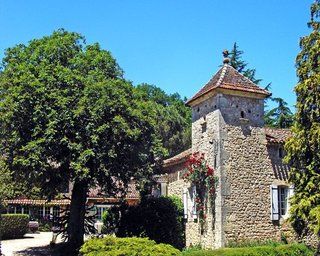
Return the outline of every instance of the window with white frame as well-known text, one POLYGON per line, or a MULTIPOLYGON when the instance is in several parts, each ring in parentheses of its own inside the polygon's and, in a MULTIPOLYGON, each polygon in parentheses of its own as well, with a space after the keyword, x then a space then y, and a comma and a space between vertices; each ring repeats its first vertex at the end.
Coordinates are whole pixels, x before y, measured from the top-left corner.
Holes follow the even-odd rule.
POLYGON ((183 193, 184 214, 184 216, 185 219, 191 218, 194 219, 197 219, 197 211, 196 206, 197 208, 196 201, 196 188, 195 186, 191 186, 189 189, 185 189, 183 193))
POLYGON ((58 206, 54 206, 53 209, 53 217, 59 217, 60 213, 60 207, 58 206))
POLYGON ((293 194, 293 186, 273 185, 272 184, 270 188, 271 196, 271 219, 274 220, 279 220, 282 218, 287 218, 289 213, 289 199, 293 194))
POLYGON ((95 205, 96 209, 96 220, 97 220, 101 221, 102 219, 103 213, 110 207, 106 205, 95 205))

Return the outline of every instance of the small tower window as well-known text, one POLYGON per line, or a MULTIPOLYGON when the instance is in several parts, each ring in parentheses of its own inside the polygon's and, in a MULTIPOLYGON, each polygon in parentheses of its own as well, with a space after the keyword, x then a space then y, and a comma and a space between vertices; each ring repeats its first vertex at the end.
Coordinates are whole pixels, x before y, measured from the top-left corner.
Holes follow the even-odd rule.
POLYGON ((207 124, 205 121, 204 123, 202 123, 201 127, 202 129, 202 133, 205 133, 207 129, 207 124))
POLYGON ((245 114, 244 111, 241 111, 240 114, 241 118, 245 118, 245 114))

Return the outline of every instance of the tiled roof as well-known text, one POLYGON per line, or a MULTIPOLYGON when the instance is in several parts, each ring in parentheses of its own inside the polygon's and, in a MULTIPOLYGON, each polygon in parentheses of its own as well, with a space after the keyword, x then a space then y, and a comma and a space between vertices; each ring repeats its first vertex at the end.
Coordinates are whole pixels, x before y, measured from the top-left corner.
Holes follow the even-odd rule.
MULTIPOLYGON (((139 192, 136 187, 136 183, 132 182, 127 185, 127 192, 125 198, 128 199, 139 198, 139 192)), ((100 187, 90 188, 88 198, 111 198, 111 196, 105 195, 103 191, 100 187)), ((119 193, 113 198, 120 198, 121 196, 121 194, 119 193)))
MULTIPOLYGON (((35 199, 21 198, 17 198, 15 199, 9 200, 5 200, 6 205, 7 204, 32 205, 37 206, 44 205, 48 205, 52 206, 57 205, 69 205, 71 200, 67 199, 59 199, 48 201, 44 199, 35 199)), ((95 188, 91 188, 89 191, 88 196, 88 200, 102 199, 105 201, 115 202, 119 200, 121 196, 120 193, 115 196, 114 197, 103 194, 102 190, 99 186, 95 188)), ((129 183, 127 189, 127 193, 125 197, 126 200, 139 199, 140 197, 139 193, 136 187, 135 183, 131 182, 133 183, 129 183)))
POLYGON ((40 206, 43 205, 69 205, 71 200, 67 199, 53 200, 49 201, 42 199, 33 199, 21 198, 19 199, 5 200, 6 205, 7 204, 11 204, 28 205, 40 206))
POLYGON ((292 133, 291 133, 290 129, 269 128, 265 128, 265 129, 266 136, 268 143, 283 143, 290 137, 292 133))
POLYGON ((190 149, 192 148, 188 149, 168 159, 164 160, 163 165, 163 167, 165 167, 185 161, 192 153, 192 149, 190 149))
POLYGON ((241 91, 245 92, 249 92, 257 94, 261 94, 267 96, 271 94, 268 91, 259 87, 246 77, 240 73, 238 71, 228 64, 224 64, 222 68, 217 72, 203 88, 190 99, 186 103, 188 104, 205 94, 217 88, 241 91))

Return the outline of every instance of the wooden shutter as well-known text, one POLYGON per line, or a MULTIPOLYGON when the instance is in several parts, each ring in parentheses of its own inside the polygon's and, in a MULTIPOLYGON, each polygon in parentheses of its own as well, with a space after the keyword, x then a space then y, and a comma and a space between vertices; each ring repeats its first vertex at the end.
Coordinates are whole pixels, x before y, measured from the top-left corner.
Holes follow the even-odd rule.
POLYGON ((192 186, 191 188, 191 192, 192 198, 191 196, 192 204, 191 214, 193 218, 193 219, 197 219, 197 212, 196 197, 196 186, 192 186))
POLYGON ((167 183, 161 183, 161 190, 160 188, 161 192, 161 196, 167 196, 167 183))
POLYGON ((184 190, 183 194, 183 198, 184 214, 184 219, 188 219, 188 194, 186 190, 184 190))
POLYGON ((271 185, 270 188, 271 206, 271 220, 273 220, 275 221, 280 219, 279 208, 279 203, 278 190, 278 186, 274 185, 271 185))

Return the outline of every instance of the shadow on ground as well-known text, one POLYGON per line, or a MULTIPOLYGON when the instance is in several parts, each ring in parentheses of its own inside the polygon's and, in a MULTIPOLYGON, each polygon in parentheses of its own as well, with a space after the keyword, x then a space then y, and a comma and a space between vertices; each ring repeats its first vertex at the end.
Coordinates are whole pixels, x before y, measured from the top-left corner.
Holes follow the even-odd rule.
POLYGON ((54 255, 51 251, 50 246, 42 246, 38 247, 31 247, 25 250, 15 252, 15 255, 20 256, 47 256, 54 255))

